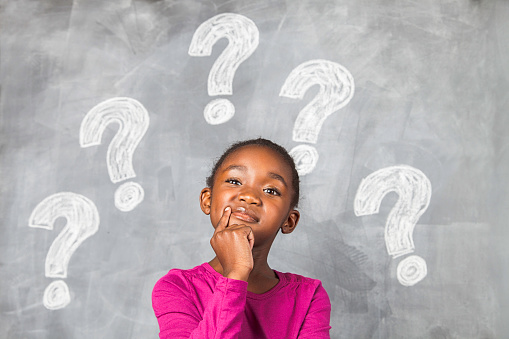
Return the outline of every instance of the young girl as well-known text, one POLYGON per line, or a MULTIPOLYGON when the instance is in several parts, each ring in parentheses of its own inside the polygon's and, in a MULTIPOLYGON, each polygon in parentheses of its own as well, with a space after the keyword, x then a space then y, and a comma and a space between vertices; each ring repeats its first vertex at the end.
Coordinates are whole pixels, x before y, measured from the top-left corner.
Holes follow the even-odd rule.
POLYGON ((208 215, 215 230, 210 242, 216 256, 209 262, 188 270, 173 269, 156 283, 152 297, 153 307, 160 326, 160 338, 329 338, 331 305, 327 294, 320 281, 294 274, 275 271, 268 266, 267 258, 272 244, 278 232, 290 234, 297 225, 300 215, 295 208, 299 198, 299 179, 293 160, 284 148, 266 139, 252 139, 232 145, 217 162, 207 180, 207 187, 202 190, 200 196, 200 205, 203 212, 208 215))

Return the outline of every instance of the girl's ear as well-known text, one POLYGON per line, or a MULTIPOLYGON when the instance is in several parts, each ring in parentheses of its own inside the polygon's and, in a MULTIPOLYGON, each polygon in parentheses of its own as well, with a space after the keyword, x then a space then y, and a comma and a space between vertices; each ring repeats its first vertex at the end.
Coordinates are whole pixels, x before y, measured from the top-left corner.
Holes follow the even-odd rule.
POLYGON ((288 234, 292 232, 293 232, 297 225, 300 218, 300 213, 299 211, 294 209, 295 210, 291 210, 286 221, 281 228, 282 233, 284 234, 288 234))
POLYGON ((207 187, 203 189, 202 190, 200 194, 200 206, 203 212, 207 215, 209 215, 211 210, 210 206, 211 204, 211 189, 208 187, 207 187))

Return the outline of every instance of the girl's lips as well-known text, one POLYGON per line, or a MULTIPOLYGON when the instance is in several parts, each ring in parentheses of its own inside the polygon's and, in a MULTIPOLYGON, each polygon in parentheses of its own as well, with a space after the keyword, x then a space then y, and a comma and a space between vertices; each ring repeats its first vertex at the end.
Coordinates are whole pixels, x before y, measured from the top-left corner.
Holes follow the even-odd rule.
POLYGON ((258 217, 252 212, 242 207, 238 207, 240 208, 233 209, 232 216, 233 216, 237 219, 247 222, 251 223, 258 222, 258 217))
POLYGON ((231 214, 237 219, 239 219, 246 222, 250 222, 251 223, 256 221, 256 220, 247 214, 238 212, 235 212, 231 214))

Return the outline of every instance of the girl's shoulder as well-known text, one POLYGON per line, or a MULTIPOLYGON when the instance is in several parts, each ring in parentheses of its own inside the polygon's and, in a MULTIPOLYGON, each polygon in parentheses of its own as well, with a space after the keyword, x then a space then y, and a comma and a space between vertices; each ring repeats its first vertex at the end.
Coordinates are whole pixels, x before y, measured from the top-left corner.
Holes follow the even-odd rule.
POLYGON ((197 281, 215 281, 218 277, 213 273, 218 273, 214 271, 212 272, 208 267, 206 262, 204 264, 188 269, 173 268, 166 274, 159 279, 155 287, 163 287, 169 285, 174 285, 182 287, 180 288, 185 288, 197 281))
POLYGON ((275 271, 281 281, 288 283, 305 284, 310 284, 316 286, 317 286, 321 285, 321 281, 318 279, 312 278, 297 274, 294 273, 284 272, 275 271))
POLYGON ((214 270, 209 263, 206 262, 202 264, 189 269, 173 268, 165 275, 169 277, 174 276, 191 278, 194 277, 199 277, 216 278, 222 276, 214 270))

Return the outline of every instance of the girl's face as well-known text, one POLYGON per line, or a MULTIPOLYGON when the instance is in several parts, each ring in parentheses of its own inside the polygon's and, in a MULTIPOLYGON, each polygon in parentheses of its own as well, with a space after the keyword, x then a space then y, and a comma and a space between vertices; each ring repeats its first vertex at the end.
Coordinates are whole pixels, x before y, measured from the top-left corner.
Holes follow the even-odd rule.
POLYGON ((231 207, 232 211, 228 225, 239 224, 249 225, 252 229, 255 237, 255 246, 265 244, 270 245, 280 229, 285 233, 291 233, 297 224, 299 217, 299 211, 290 208, 293 194, 292 179, 292 173, 290 167, 283 161, 278 153, 266 147, 253 145, 243 147, 228 156, 217 170, 212 188, 203 188, 200 198, 202 211, 210 216, 212 224, 216 227, 226 207, 231 207))

